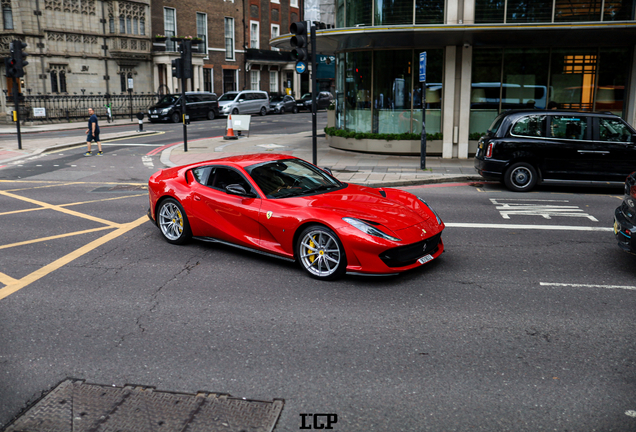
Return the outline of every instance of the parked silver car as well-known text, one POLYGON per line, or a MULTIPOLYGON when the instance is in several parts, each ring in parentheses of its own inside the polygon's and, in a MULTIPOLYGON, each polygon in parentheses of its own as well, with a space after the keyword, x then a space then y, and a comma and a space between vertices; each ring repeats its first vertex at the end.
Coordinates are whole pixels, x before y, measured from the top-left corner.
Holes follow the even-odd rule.
POLYGON ((288 95, 280 95, 278 96, 273 96, 270 101, 269 108, 270 112, 282 114, 286 112, 290 112, 297 113, 298 111, 295 100, 292 96, 288 95))
POLYGON ((218 100, 220 114, 226 116, 230 114, 254 114, 258 113, 262 116, 266 115, 269 110, 269 100, 268 93, 264 91, 252 90, 247 90, 243 91, 234 91, 224 93, 218 100))

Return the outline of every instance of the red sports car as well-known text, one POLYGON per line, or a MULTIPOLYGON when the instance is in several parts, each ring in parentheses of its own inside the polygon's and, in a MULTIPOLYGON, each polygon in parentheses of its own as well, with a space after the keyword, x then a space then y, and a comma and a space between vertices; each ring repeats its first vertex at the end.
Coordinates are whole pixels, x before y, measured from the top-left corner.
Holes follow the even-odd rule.
POLYGON ((322 280, 334 279, 346 273, 374 275, 396 274, 422 265, 438 257, 444 251, 441 236, 444 224, 433 210, 422 200, 410 193, 390 188, 373 188, 340 182, 327 171, 292 156, 272 154, 256 154, 230 157, 161 170, 149 179, 150 218, 156 223, 167 242, 181 245, 191 239, 221 243, 297 262, 311 276, 322 280))

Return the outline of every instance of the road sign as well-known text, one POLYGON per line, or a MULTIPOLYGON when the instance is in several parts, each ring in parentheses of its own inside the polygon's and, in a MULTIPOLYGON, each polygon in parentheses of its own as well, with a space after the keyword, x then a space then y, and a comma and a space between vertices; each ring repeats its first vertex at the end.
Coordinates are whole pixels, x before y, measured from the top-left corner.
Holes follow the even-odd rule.
POLYGON ((419 62, 419 81, 421 82, 425 82, 426 80, 426 64, 427 54, 426 52, 422 52, 420 53, 419 62))
POLYGON ((296 71, 298 74, 302 74, 303 73, 307 70, 307 66, 305 62, 300 61, 296 63, 296 71))

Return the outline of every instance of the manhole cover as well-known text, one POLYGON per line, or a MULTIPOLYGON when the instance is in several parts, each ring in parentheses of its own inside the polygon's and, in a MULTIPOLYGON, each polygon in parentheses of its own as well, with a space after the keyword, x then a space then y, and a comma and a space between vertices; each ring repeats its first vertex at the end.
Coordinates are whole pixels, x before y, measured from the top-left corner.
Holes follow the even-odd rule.
POLYGON ((92 192, 132 192, 147 191, 147 185, 115 185, 117 186, 105 187, 100 187, 93 190, 92 192))
POLYGON ((68 379, 60 384, 16 419, 6 428, 5 432, 86 432, 110 431, 145 432, 165 431, 208 432, 220 431, 227 432, 265 432, 273 430, 283 408, 284 400, 263 401, 242 399, 225 394, 207 393, 189 394, 159 391, 151 387, 128 385, 121 387, 85 383, 84 381, 68 379))

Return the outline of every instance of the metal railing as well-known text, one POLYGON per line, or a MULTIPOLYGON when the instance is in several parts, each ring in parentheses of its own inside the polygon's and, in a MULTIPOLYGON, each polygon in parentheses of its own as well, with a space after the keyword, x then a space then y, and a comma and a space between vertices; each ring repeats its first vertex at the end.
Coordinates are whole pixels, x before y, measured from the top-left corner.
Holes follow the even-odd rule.
MULTIPOLYGON (((133 116, 140 111, 147 115, 148 108, 158 102, 162 94, 137 94, 130 94, 80 95, 66 95, 54 94, 22 95, 20 99, 20 118, 25 122, 37 122, 50 123, 69 122, 86 119, 88 115, 87 108, 93 108, 98 117, 104 121, 108 119, 107 104, 111 105, 112 119, 130 117, 132 112, 133 116), (38 113, 44 113, 44 116, 37 116, 38 113)), ((14 103, 12 95, 6 95, 7 108, 13 111, 14 103)))

